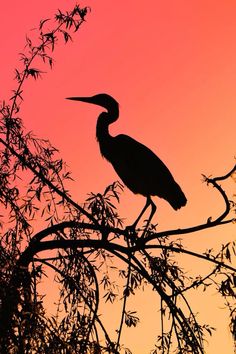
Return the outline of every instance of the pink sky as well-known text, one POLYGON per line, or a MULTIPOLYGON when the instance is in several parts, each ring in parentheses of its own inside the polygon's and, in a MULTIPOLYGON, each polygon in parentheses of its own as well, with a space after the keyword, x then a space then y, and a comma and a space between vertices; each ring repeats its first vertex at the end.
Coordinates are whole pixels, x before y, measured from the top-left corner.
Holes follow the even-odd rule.
MULTIPOLYGON (((107 91, 120 102, 120 118, 111 129, 111 134, 126 133, 150 147, 168 166, 188 197, 188 206, 175 213, 166 202, 155 199, 158 209, 155 219, 161 228, 184 227, 203 222, 210 216, 217 215, 222 209, 223 205, 216 192, 202 184, 201 174, 222 175, 234 166, 236 117, 235 91, 236 81, 236 2, 197 0, 161 1, 157 0, 135 1, 86 0, 79 3, 91 7, 92 11, 80 31, 75 35, 73 43, 56 49, 54 56, 56 60, 54 69, 35 82, 31 80, 25 87, 24 100, 21 113, 27 129, 32 130, 40 137, 48 138, 61 152, 62 157, 69 164, 76 182, 73 187, 74 198, 82 203, 89 191, 102 191, 106 185, 118 179, 111 166, 101 158, 95 138, 95 125, 100 109, 89 105, 66 101, 65 96, 84 96, 107 91)), ((13 78, 14 68, 18 66, 18 53, 24 50, 26 34, 39 23, 40 19, 51 17, 58 8, 69 9, 74 6, 74 1, 62 0, 55 2, 44 0, 37 2, 23 1, 4 1, 2 5, 0 26, 2 54, 0 60, 1 99, 8 99, 14 86, 13 78)), ((204 312, 206 321, 220 328, 206 351, 208 354, 223 353, 232 354, 233 350, 229 331, 225 330, 228 315, 215 307, 223 307, 223 303, 216 299, 216 294, 192 300, 198 312, 204 312)), ((186 236, 188 247, 200 251, 213 247, 218 248, 222 243, 234 238, 236 226, 204 233, 186 236)), ((126 190, 121 199, 120 214, 127 217, 127 224, 133 220, 144 204, 144 198, 126 190)), ((137 340, 135 354, 148 352, 149 347, 142 347, 143 339, 138 329, 130 332, 128 341, 137 340), (139 344, 137 337, 142 339, 139 344)), ((235 192, 235 184, 231 180, 227 185, 230 198, 235 192)), ((151 332, 147 321, 141 330, 146 332, 146 337, 151 332)), ((137 302, 146 301, 141 299, 143 295, 139 295, 137 302)), ((141 311, 150 311, 139 305, 141 311)), ((191 263, 188 270, 195 269, 191 263)))

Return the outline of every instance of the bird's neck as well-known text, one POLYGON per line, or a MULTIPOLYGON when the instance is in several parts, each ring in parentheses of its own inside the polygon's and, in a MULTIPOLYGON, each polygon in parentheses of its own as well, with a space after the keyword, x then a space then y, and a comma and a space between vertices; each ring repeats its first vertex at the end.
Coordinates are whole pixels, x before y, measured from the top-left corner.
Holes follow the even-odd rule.
POLYGON ((98 118, 96 129, 96 136, 99 143, 101 152, 103 156, 109 160, 110 160, 108 155, 107 157, 107 151, 109 150, 108 145, 109 147, 112 143, 113 137, 110 135, 109 130, 109 125, 114 122, 118 117, 118 113, 116 117, 113 113, 112 117, 108 112, 102 112, 98 118))
POLYGON ((101 143, 104 141, 110 140, 108 139, 111 138, 111 137, 109 133, 109 126, 111 122, 110 121, 108 115, 108 113, 104 112, 102 113, 101 113, 99 117, 98 117, 96 129, 96 136, 99 143, 101 143))
POLYGON ((112 138, 109 133, 109 125, 117 120, 119 115, 118 106, 116 110, 115 110, 113 106, 112 113, 108 110, 107 112, 102 112, 99 116, 97 121, 96 132, 96 136, 98 141, 101 142, 105 139, 106 140, 110 138, 112 138))

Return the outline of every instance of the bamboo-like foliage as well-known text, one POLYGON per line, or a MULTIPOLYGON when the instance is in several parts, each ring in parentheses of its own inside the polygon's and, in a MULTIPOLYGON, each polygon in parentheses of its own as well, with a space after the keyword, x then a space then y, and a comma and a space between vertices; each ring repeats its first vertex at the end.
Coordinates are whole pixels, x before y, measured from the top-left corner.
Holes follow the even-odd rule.
POLYGON ((210 178, 204 177, 205 182, 214 187, 224 202, 225 208, 216 219, 206 218, 207 222, 187 228, 159 232, 157 226, 151 225, 142 237, 145 225, 136 231, 126 227, 118 214, 117 207, 123 187, 119 182, 115 182, 106 188, 103 193, 91 193, 83 205, 78 204, 68 190, 67 183, 72 177, 57 150, 46 140, 37 138, 32 132, 26 132, 19 114, 23 96, 24 82, 31 78, 36 79, 45 72, 41 67, 36 67, 34 63, 53 66, 52 53, 57 42, 62 39, 66 43, 71 39, 72 33, 77 32, 84 21, 89 9, 76 5, 72 11, 64 13, 58 11, 53 22, 48 19, 40 21, 38 43, 27 37, 25 52, 21 54, 21 67, 15 70, 17 86, 9 103, 3 101, 0 108, 0 201, 1 209, 0 222, 1 228, 0 251, 0 353, 132 353, 122 342, 123 327, 137 327, 140 319, 135 309, 129 309, 129 297, 150 286, 160 299, 159 318, 156 325, 159 332, 152 354, 187 353, 204 353, 204 342, 207 335, 212 335, 213 327, 200 323, 188 298, 189 291, 213 288, 223 297, 229 310, 231 332, 236 338, 235 301, 236 274, 232 265, 236 254, 235 242, 228 242, 217 251, 207 250, 201 254, 185 248, 182 237, 235 222, 235 203, 229 200, 220 184, 235 174, 236 167, 221 177, 210 178), (48 316, 43 299, 42 280, 50 272, 54 272, 58 298, 54 316, 48 316), (100 304, 123 302, 116 337, 111 335, 110 328, 106 328, 100 312, 100 304), (186 273, 179 265, 177 256, 182 254, 209 264, 212 269, 196 277, 186 273), (38 219, 43 225, 41 232, 33 233, 38 219))

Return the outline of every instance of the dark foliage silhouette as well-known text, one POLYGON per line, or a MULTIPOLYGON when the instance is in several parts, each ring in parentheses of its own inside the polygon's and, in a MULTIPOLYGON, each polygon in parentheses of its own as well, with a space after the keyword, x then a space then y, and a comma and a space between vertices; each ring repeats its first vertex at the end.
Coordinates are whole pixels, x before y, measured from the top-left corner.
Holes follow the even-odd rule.
POLYGON ((156 207, 150 196, 158 196, 166 200, 176 210, 186 205, 186 197, 166 166, 150 149, 128 136, 123 134, 112 137, 109 133, 108 129, 109 125, 117 120, 119 115, 119 106, 115 99, 109 95, 105 94, 99 94, 91 97, 69 97, 68 99, 86 102, 98 105, 103 107, 108 111, 100 113, 97 123, 96 134, 100 147, 101 153, 113 166, 115 170, 126 186, 134 193, 140 194, 147 197, 146 204, 135 222, 133 226, 135 227, 147 208, 151 205, 152 209, 146 226, 148 226, 156 210, 156 207))
MULTIPOLYGON (((228 198, 221 185, 235 175, 236 167, 221 177, 204 178, 205 182, 214 188, 224 202, 224 208, 217 218, 206 217, 207 221, 195 226, 162 231, 158 231, 153 224, 142 226, 136 230, 136 238, 131 241, 130 230, 126 228, 116 209, 124 187, 117 181, 108 186, 103 193, 90 193, 83 205, 76 203, 78 196, 73 197, 69 191, 72 180, 70 172, 56 149, 46 140, 37 138, 30 132, 26 132, 19 117, 25 81, 31 78, 36 79, 45 72, 36 63, 52 66, 53 60, 51 54, 60 37, 67 43, 72 33, 78 31, 89 9, 76 6, 69 12, 57 12, 53 29, 49 28, 51 20, 41 20, 39 27, 39 43, 27 38, 26 52, 21 55, 22 68, 16 70, 17 87, 9 104, 3 100, 0 109, 0 233, 0 353, 96 354, 107 353, 132 353, 125 345, 122 335, 125 327, 139 326, 139 316, 129 299, 140 290, 151 288, 160 301, 159 307, 152 307, 156 315, 157 340, 151 354, 190 353, 204 353, 204 340, 213 333, 212 324, 200 323, 195 309, 189 302, 188 292, 212 289, 222 297, 228 311, 231 332, 236 338, 235 271, 234 263, 236 252, 235 242, 229 242, 216 251, 207 248, 202 254, 189 249, 184 244, 184 236, 219 227, 235 222, 235 203, 228 198), (57 297, 54 315, 50 315, 45 307, 44 299, 48 289, 43 289, 45 278, 52 273, 56 276, 49 286, 54 286, 57 297), (188 274, 180 265, 178 258, 180 254, 211 266, 197 275, 188 274), (104 310, 108 302, 121 305, 120 317, 114 332, 104 321, 104 310), (37 233, 38 219, 42 228, 37 233)), ((177 208, 187 202, 180 189, 175 186, 179 195, 175 202, 164 194, 155 193, 177 208)), ((134 191, 148 196, 152 195, 130 184, 124 177, 124 182, 134 191)), ((171 184, 176 185, 166 167, 162 167, 171 184)), ((102 154, 116 165, 110 156, 101 144, 102 154)), ((144 176, 141 165, 137 172, 144 176)), ((110 118, 105 112, 101 116, 110 118)))

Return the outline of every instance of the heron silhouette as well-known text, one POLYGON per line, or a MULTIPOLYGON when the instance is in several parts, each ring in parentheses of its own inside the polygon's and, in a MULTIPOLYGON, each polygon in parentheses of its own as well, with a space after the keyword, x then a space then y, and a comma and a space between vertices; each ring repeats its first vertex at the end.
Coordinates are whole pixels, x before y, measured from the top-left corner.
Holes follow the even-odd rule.
POLYGON ((151 211, 147 221, 146 228, 150 223, 156 211, 156 206, 150 196, 157 196, 164 199, 171 205, 175 211, 186 205, 187 200, 179 185, 175 181, 171 173, 164 163, 146 146, 126 135, 122 134, 115 136, 109 135, 109 125, 117 120, 119 116, 119 104, 114 98, 107 94, 98 94, 90 97, 68 97, 67 99, 85 102, 101 106, 107 110, 103 112, 98 117, 96 129, 96 135, 102 156, 106 158, 112 165, 116 172, 123 182, 133 193, 142 195, 146 197, 146 204, 132 226, 134 229, 148 207, 151 205, 151 211))

